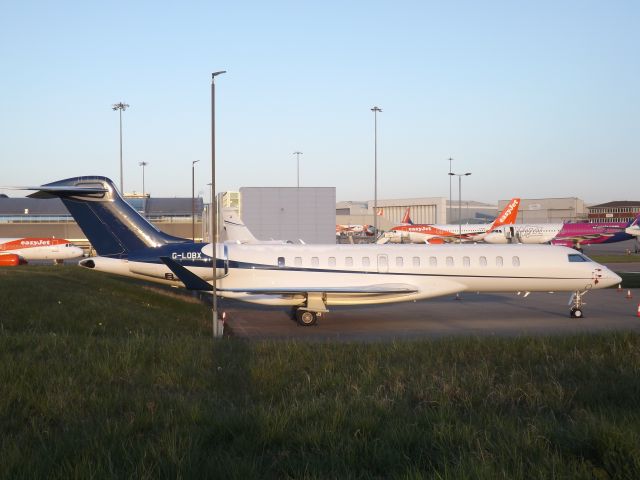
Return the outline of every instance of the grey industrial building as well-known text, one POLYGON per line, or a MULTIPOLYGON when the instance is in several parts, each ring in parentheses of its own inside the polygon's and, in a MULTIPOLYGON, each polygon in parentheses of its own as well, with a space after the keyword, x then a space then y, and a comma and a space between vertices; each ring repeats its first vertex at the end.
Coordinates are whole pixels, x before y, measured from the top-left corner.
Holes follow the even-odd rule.
MULTIPOLYGON (((587 218, 587 209, 583 200, 576 197, 568 197, 564 198, 524 199, 522 198, 517 218, 517 223, 558 223, 570 221, 585 221, 587 218)), ((510 200, 499 200, 497 211, 501 211, 507 205, 510 200)))
MULTIPOLYGON (((234 209, 256 237, 261 240, 275 239, 318 244, 335 242, 335 224, 378 225, 379 230, 386 230, 401 222, 407 207, 414 223, 457 223, 460 215, 462 223, 477 223, 490 221, 505 207, 509 200, 500 200, 497 206, 473 201, 454 202, 450 205, 445 197, 433 197, 398 199, 379 199, 374 222, 374 201, 348 201, 336 202, 336 191, 334 187, 245 187, 236 192, 225 192, 218 195, 219 207, 234 209)), ((0 195, 0 237, 19 237, 34 236, 65 238, 81 246, 89 246, 85 236, 59 199, 37 199, 0 195)), ((538 223, 576 221, 629 221, 640 212, 640 201, 617 201, 586 207, 584 201, 575 197, 562 198, 521 199, 517 223, 538 223)), ((133 207, 159 228, 169 234, 185 238, 192 238, 192 208, 195 207, 195 239, 208 241, 208 207, 200 197, 192 204, 192 198, 138 198, 126 198, 133 207)))
MULTIPOLYGON (((461 219, 462 223, 484 223, 492 220, 498 214, 496 205, 473 201, 454 202, 450 204, 445 197, 423 197, 421 198, 395 199, 394 200, 384 199, 377 200, 378 214, 377 223, 379 230, 387 230, 401 223, 407 208, 409 208, 411 220, 417 224, 437 224, 456 223, 461 219)), ((360 202, 354 201, 345 201, 336 203, 336 224, 349 225, 347 224, 374 225, 374 200, 360 202)))

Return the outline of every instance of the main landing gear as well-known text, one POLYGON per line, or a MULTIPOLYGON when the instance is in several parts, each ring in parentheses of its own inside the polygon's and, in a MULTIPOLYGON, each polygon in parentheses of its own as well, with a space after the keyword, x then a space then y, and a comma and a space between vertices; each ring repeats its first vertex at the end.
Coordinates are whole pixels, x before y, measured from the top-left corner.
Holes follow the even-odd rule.
POLYGON ((297 306, 292 308, 292 315, 300 326, 310 326, 315 325, 322 314, 328 312, 326 305, 326 295, 321 292, 309 292, 306 296, 306 301, 304 306, 297 306))
POLYGON ((316 324, 319 317, 322 315, 321 312, 314 312, 306 310, 298 309, 295 312, 295 318, 299 325, 304 326, 311 326, 316 324))
POLYGON ((570 313, 570 318, 583 318, 584 314, 583 313, 583 307, 586 303, 583 301, 583 297, 588 291, 575 291, 572 295, 569 301, 569 305, 571 306, 570 313))

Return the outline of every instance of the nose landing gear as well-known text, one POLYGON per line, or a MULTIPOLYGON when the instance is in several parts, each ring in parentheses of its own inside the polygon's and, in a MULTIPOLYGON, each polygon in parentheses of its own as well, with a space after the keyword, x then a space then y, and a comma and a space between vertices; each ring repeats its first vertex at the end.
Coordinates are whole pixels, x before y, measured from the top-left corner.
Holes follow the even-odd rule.
POLYGON ((570 318, 584 318, 583 307, 586 303, 583 300, 583 296, 589 291, 587 290, 583 291, 577 291, 572 294, 569 301, 569 305, 571 306, 570 313, 570 318))

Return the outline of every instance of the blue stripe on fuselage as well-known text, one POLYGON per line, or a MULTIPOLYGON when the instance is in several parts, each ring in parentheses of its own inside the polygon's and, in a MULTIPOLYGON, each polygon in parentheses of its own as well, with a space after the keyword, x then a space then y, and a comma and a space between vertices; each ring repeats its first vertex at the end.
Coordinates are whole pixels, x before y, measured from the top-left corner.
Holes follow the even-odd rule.
MULTIPOLYGON (((189 243, 168 245, 152 249, 146 249, 129 255, 129 261, 159 264, 163 264, 159 257, 164 256, 171 258, 184 267, 211 267, 211 257, 201 252, 206 243, 189 243)), ((486 278, 516 278, 512 275, 482 275, 448 274, 440 272, 429 273, 419 272, 387 272, 313 268, 285 266, 281 267, 277 265, 246 262, 232 260, 228 262, 228 269, 250 270, 264 270, 298 272, 329 273, 385 275, 402 276, 421 276, 426 277, 430 276, 449 277, 455 278, 460 277, 467 278, 471 277, 486 278)), ((225 268, 225 260, 221 258, 216 258, 216 266, 219 270, 225 268)), ((564 277, 561 279, 580 279, 583 277, 564 277)), ((525 277, 528 278, 549 279, 549 277, 525 277)))

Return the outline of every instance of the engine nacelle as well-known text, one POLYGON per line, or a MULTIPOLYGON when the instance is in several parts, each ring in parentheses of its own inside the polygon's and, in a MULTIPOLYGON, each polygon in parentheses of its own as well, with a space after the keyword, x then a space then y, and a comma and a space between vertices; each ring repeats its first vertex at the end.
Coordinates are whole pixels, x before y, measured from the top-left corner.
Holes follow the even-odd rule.
POLYGON ((27 264, 27 262, 24 258, 19 255, 15 254, 2 254, 0 257, 0 266, 15 266, 27 264))
POLYGON ((483 240, 487 243, 492 244, 505 244, 510 243, 510 240, 505 233, 506 232, 499 230, 501 231, 494 231, 486 235, 483 240))
POLYGON ((392 231, 385 232, 382 238, 384 238, 386 243, 398 244, 407 243, 411 243, 411 239, 410 232, 404 231, 400 231, 390 230, 392 231))

